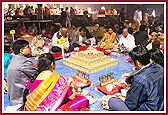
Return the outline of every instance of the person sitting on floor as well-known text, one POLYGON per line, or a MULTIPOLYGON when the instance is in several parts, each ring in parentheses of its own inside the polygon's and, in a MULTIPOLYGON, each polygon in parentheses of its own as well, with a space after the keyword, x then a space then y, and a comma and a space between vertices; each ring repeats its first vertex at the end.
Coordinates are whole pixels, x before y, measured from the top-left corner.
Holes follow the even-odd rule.
POLYGON ((31 55, 31 51, 29 47, 29 42, 25 40, 18 40, 13 44, 13 48, 12 48, 15 55, 13 57, 8 67, 7 73, 6 74, 8 89, 8 95, 9 99, 13 106, 20 104, 23 104, 23 92, 25 87, 24 86, 25 81, 26 83, 27 78, 31 78, 36 72, 36 68, 33 66, 32 61, 32 60, 27 57, 31 55))
POLYGON ((157 48, 152 48, 154 49, 149 50, 149 54, 151 59, 150 60, 152 63, 154 61, 159 64, 164 68, 164 56, 162 52, 157 48))
POLYGON ((52 38, 52 37, 56 31, 55 28, 56 30, 55 25, 56 24, 51 24, 53 25, 50 25, 47 27, 46 28, 44 35, 45 36, 48 38, 52 38))
POLYGON ((145 30, 146 26, 145 25, 141 25, 140 27, 140 31, 134 33, 135 40, 135 44, 138 46, 139 45, 144 45, 144 44, 148 39, 148 34, 145 30))
POLYGON ((85 46, 90 44, 90 41, 87 39, 86 34, 86 29, 82 27, 74 33, 72 39, 71 44, 75 47, 85 46))
POLYGON ((150 50, 154 48, 155 48, 159 49, 160 47, 160 41, 156 39, 159 37, 157 37, 157 33, 153 32, 149 35, 149 38, 147 42, 145 44, 147 49, 150 50))
POLYGON ((32 51, 32 56, 38 56, 42 54, 43 53, 49 53, 49 48, 45 47, 44 46, 44 40, 42 36, 42 32, 37 32, 36 36, 31 39, 30 43, 31 53, 32 51))
POLYGON ((104 33, 104 36, 98 44, 98 47, 103 48, 107 50, 109 50, 113 49, 114 46, 117 45, 116 37, 116 33, 113 32, 113 28, 111 27, 109 27, 108 30, 108 32, 104 33))
POLYGON ((126 49, 127 52, 131 51, 135 46, 136 48, 135 43, 135 39, 132 35, 128 33, 128 29, 127 28, 123 28, 123 35, 119 40, 118 47, 120 47, 124 49, 126 49))
POLYGON ((106 33, 107 32, 103 25, 104 24, 100 24, 96 31, 95 35, 96 39, 96 41, 97 43, 101 41, 101 38, 103 38, 105 32, 106 33))
POLYGON ((129 54, 134 65, 139 71, 131 76, 127 78, 126 77, 126 82, 131 85, 130 89, 127 92, 125 101, 121 100, 122 99, 112 97, 112 98, 109 99, 108 104, 111 110, 118 111, 163 111, 164 109, 164 71, 161 65, 158 64, 154 62, 150 63, 150 57, 146 48, 142 46, 137 46, 139 47, 135 47, 129 54))
POLYGON ((61 52, 62 51, 61 47, 58 42, 59 39, 64 38, 66 39, 66 42, 63 46, 63 47, 66 53, 67 52, 71 52, 75 49, 74 48, 73 46, 69 44, 67 33, 67 29, 63 27, 59 29, 61 30, 57 32, 53 35, 52 40, 52 49, 51 47, 52 52, 61 52))
POLYGON ((50 53, 46 53, 41 55, 40 56, 38 59, 38 70, 36 74, 34 75, 34 79, 32 79, 28 82, 24 83, 27 88, 24 92, 24 102, 25 102, 22 107, 22 111, 79 111, 84 109, 85 108, 89 108, 89 100, 85 97, 80 95, 76 95, 75 91, 76 90, 70 87, 71 82, 70 80, 68 81, 67 79, 60 75, 54 72, 55 68, 55 60, 54 56, 50 53))
POLYGON ((27 34, 27 31, 25 25, 23 25, 17 30, 16 37, 16 38, 20 38, 22 36, 27 34))
POLYGON ((36 35, 36 34, 38 31, 35 23, 31 23, 33 24, 28 28, 28 34, 32 35, 36 35))
POLYGON ((77 27, 75 23, 72 23, 72 30, 71 34, 73 35, 77 30, 77 27))

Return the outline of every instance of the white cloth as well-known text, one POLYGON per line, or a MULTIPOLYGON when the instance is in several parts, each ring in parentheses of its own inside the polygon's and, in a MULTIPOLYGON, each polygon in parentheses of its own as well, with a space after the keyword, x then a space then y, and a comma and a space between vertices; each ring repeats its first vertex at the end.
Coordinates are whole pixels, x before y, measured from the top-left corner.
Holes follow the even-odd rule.
POLYGON ((140 23, 142 20, 142 11, 140 11, 136 10, 134 13, 134 21, 140 23))
POLYGON ((152 43, 152 42, 150 43, 145 47, 149 50, 153 49, 152 48, 152 43))
POLYGON ((83 39, 83 38, 80 34, 79 36, 79 43, 81 46, 83 39))
POLYGON ((145 23, 149 22, 148 21, 148 18, 149 14, 147 13, 145 13, 144 18, 145 23))
POLYGON ((135 43, 135 39, 134 36, 133 36, 130 34, 128 34, 126 38, 123 36, 119 39, 119 43, 117 44, 123 45, 127 48, 132 48, 136 47, 135 43))
POLYGON ((44 46, 44 39, 42 38, 39 40, 37 40, 36 35, 35 37, 31 39, 30 44, 32 55, 33 56, 38 56, 42 54, 43 53, 49 53, 49 48, 45 47, 44 46), (38 46, 41 47, 43 48, 37 48, 38 46))
MULTIPOLYGON (((57 46, 61 48, 62 48, 58 43, 58 39, 57 34, 58 32, 58 35, 64 37, 62 36, 60 31, 59 31, 55 33, 52 38, 52 46, 57 46)), ((66 37, 66 44, 62 45, 65 47, 69 48, 69 44, 68 37, 66 37)))
POLYGON ((91 38, 88 39, 91 41, 91 44, 96 44, 96 40, 95 37, 93 37, 91 38))

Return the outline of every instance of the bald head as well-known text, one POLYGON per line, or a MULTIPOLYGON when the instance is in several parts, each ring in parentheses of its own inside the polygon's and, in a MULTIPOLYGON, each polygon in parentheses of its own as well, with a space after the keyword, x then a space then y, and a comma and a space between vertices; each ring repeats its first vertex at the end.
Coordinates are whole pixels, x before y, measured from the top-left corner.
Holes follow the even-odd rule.
POLYGON ((128 34, 128 30, 129 29, 125 28, 123 30, 123 36, 126 38, 128 34))
POLYGON ((67 29, 63 27, 63 28, 60 29, 61 34, 62 36, 66 36, 67 34, 67 29))

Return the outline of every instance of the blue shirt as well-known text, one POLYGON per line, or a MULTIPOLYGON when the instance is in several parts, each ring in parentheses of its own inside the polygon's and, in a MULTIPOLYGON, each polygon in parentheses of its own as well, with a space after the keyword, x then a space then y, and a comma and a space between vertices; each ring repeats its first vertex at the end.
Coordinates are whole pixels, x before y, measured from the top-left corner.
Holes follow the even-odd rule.
POLYGON ((134 75, 129 77, 126 81, 127 83, 131 83, 131 86, 127 93, 125 103, 129 109, 129 110, 136 111, 160 111, 164 109, 164 71, 162 67, 154 62, 151 63, 140 70, 134 75))
POLYGON ((11 60, 13 57, 14 56, 9 53, 5 53, 4 56, 4 77, 6 73, 11 60))

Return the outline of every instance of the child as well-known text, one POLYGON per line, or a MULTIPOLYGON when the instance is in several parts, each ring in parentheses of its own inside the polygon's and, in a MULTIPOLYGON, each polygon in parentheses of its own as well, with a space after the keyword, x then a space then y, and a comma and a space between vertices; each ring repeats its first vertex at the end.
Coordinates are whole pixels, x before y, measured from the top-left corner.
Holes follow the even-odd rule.
POLYGON ((13 47, 13 51, 15 55, 13 57, 8 67, 7 73, 6 73, 8 88, 8 95, 10 102, 11 100, 12 105, 15 105, 22 104, 23 96, 24 87, 24 83, 25 83, 27 78, 30 78, 35 74, 36 70, 31 61, 31 59, 27 58, 27 57, 31 55, 31 51, 29 47, 29 42, 25 40, 19 40, 15 42, 14 41, 13 47))

